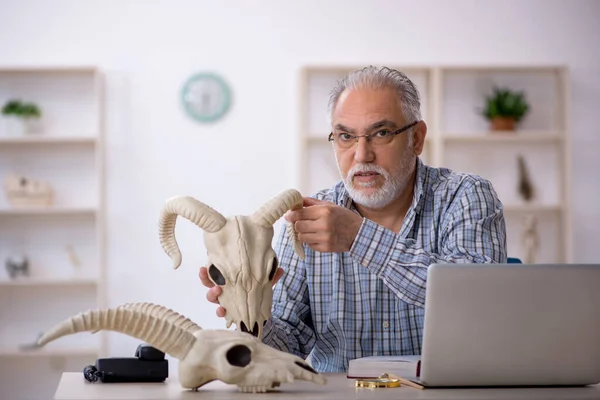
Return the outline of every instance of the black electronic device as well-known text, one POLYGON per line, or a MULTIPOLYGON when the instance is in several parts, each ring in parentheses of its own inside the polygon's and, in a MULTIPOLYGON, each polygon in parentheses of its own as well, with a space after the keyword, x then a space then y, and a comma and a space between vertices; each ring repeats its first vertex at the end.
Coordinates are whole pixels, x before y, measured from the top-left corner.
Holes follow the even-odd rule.
POLYGON ((133 382, 163 382, 168 376, 168 363, 163 352, 147 344, 141 344, 136 348, 135 357, 125 358, 99 358, 94 366, 90 365, 85 367, 83 371, 85 379, 91 382, 95 382, 100 381, 106 383, 133 382))

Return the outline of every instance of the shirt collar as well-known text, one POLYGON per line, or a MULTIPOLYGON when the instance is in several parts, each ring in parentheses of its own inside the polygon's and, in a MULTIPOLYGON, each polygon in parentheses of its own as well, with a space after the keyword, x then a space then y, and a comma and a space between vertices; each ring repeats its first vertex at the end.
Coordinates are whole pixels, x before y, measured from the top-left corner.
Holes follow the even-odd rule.
POLYGON ((420 157, 417 157, 416 175, 414 188, 413 201, 411 206, 417 213, 421 211, 424 203, 424 196, 427 178, 427 167, 422 161, 420 157))

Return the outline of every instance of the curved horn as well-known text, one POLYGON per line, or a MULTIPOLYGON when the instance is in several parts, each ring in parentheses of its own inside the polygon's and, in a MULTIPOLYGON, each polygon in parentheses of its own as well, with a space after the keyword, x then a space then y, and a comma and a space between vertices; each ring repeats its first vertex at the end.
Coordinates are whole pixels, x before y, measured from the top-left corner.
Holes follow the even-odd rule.
POLYGON ((181 253, 175 237, 175 227, 177 216, 181 216, 189 220, 205 231, 211 232, 215 232, 221 229, 226 223, 226 219, 217 211, 192 197, 186 196, 177 196, 167 200, 160 214, 159 229, 159 236, 161 245, 165 251, 173 261, 174 268, 177 269, 181 263, 181 253))
POLYGON ((189 331, 177 326, 166 317, 160 318, 155 315, 145 313, 135 308, 120 307, 111 309, 96 309, 77 314, 59 323, 43 334, 38 340, 38 344, 42 346, 49 342, 66 335, 87 331, 96 332, 100 330, 110 330, 126 334, 141 340, 163 352, 181 360, 186 356, 196 340, 195 336, 189 331))
POLYGON ((130 308, 145 314, 153 315, 161 319, 167 319, 171 323, 193 334, 202 329, 202 328, 188 318, 164 306, 146 302, 139 302, 135 303, 128 303, 121 306, 120 307, 130 308))
MULTIPOLYGON (((303 206, 303 197, 296 189, 290 189, 282 192, 271 199, 251 215, 251 219, 259 225, 267 226, 271 226, 289 210, 301 209, 303 206)), ((286 229, 289 238, 293 238, 295 253, 302 259, 306 258, 302 244, 299 239, 293 223, 288 222, 286 229)))

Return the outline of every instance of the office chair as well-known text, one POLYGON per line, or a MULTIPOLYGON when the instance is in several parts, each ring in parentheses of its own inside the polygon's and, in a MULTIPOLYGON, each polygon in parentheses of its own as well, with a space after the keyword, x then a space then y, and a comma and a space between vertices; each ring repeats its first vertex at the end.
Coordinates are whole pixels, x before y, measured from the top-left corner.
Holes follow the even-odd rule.
POLYGON ((510 264, 514 263, 518 264, 522 264, 522 262, 519 258, 513 257, 508 257, 507 259, 507 263, 511 263, 510 264))

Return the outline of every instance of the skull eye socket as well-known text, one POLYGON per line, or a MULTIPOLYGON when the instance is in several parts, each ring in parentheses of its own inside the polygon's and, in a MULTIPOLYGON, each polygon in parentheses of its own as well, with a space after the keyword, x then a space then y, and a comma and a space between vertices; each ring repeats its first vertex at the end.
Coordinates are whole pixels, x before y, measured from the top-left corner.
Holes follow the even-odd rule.
POLYGON ((269 281, 272 281, 274 277, 277 270, 278 264, 277 258, 275 257, 274 256, 271 270, 269 274, 269 281))
POLYGON ((244 345, 235 345, 227 351, 226 356, 227 360, 231 366, 244 367, 248 365, 251 361, 251 349, 244 345))
POLYGON ((208 270, 209 274, 212 279, 217 285, 222 286, 226 284, 226 281, 224 277, 217 267, 214 266, 212 263, 208 270))

